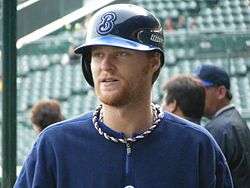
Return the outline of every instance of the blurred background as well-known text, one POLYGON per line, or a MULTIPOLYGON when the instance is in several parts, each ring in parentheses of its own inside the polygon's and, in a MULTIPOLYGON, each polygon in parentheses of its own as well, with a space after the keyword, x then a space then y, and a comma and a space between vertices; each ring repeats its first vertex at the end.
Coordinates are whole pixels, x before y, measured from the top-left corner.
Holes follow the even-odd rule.
MULTIPOLYGON (((166 54, 165 64, 153 89, 153 101, 159 104, 163 96, 162 87, 168 78, 176 74, 191 73, 194 68, 201 64, 214 64, 222 67, 230 74, 233 97, 233 102, 238 108, 250 127, 250 2, 246 0, 125 0, 76 0, 72 1, 64 0, 18 0, 17 11, 17 114, 17 165, 21 166, 37 136, 32 129, 30 118, 30 108, 38 101, 42 99, 56 99, 60 101, 63 113, 67 119, 94 109, 98 105, 98 101, 94 95, 93 91, 84 80, 81 70, 80 60, 78 56, 74 55, 73 50, 76 46, 84 42, 86 28, 90 16, 97 10, 104 6, 114 3, 130 3, 142 6, 156 14, 164 26, 166 54)), ((0 0, 0 51, 2 48, 2 0, 0 0)), ((2 64, 0 70, 0 107, 2 104, 2 64)), ((2 124, 2 113, 0 113, 0 127, 2 124)))

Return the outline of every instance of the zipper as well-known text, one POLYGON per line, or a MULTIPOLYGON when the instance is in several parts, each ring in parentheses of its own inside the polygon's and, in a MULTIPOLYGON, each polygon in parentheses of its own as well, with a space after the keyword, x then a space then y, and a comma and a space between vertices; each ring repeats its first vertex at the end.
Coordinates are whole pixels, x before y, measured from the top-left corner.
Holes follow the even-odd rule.
POLYGON ((125 188, 134 188, 133 183, 134 185, 134 179, 132 173, 133 175, 132 170, 132 151, 131 142, 129 142, 125 139, 126 140, 125 145, 126 143, 126 153, 125 170, 125 186, 126 184, 125 188))
POLYGON ((131 146, 129 142, 126 141, 126 169, 125 167, 126 171, 126 177, 128 177, 129 176, 131 159, 131 153, 132 149, 131 151, 131 146))

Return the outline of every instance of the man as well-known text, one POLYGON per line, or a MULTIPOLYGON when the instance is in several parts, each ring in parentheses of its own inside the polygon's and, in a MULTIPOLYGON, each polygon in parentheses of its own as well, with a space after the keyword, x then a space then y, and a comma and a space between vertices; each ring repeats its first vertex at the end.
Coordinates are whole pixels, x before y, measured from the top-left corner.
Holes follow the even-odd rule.
POLYGON ((230 103, 232 96, 230 89, 230 82, 229 75, 222 69, 216 66, 212 65, 203 65, 198 68, 195 74, 201 79, 206 89, 206 99, 204 112, 204 116, 212 120, 205 126, 208 131, 212 134, 217 142, 220 146, 228 162, 232 175, 234 184, 236 188, 250 188, 250 132, 245 121, 242 118, 239 113, 236 109, 235 106, 230 103))
POLYGON ((139 188, 188 187, 192 188, 199 187, 231 187, 231 176, 224 157, 216 143, 206 130, 189 124, 169 114, 163 115, 157 107, 151 103, 151 93, 153 82, 156 80, 164 60, 163 46, 164 42, 162 28, 158 20, 149 12, 139 6, 124 4, 119 4, 106 7, 98 11, 93 17, 88 28, 85 44, 75 50, 82 55, 82 70, 87 81, 94 89, 96 94, 102 105, 98 107, 94 113, 89 113, 74 119, 52 126, 42 133, 29 156, 17 181, 15 187, 43 187, 76 188, 80 187, 89 188, 139 188))
POLYGON ((172 78, 168 81, 166 83, 164 86, 163 90, 164 90, 166 94, 163 100, 163 104, 162 107, 164 111, 168 111, 195 123, 200 124, 201 119, 203 115, 203 112, 205 104, 205 90, 201 83, 198 79, 191 76, 185 76, 179 75, 172 78))
POLYGON ((33 128, 35 131, 35 132, 39 133, 44 129, 51 124, 64 120, 64 116, 62 114, 60 104, 57 100, 51 100, 42 100, 38 102, 32 107, 31 114, 31 120, 33 128))

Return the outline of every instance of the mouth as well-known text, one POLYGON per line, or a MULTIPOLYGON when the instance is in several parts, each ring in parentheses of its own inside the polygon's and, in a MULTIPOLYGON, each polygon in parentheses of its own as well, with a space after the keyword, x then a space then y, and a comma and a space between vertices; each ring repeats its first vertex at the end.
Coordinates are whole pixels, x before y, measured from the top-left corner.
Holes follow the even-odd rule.
POLYGON ((112 91, 116 90, 119 85, 119 80, 113 77, 108 77, 100 79, 100 86, 101 90, 106 91, 112 91))
POLYGON ((119 81, 118 80, 114 78, 103 78, 102 80, 101 78, 101 83, 111 83, 119 81))

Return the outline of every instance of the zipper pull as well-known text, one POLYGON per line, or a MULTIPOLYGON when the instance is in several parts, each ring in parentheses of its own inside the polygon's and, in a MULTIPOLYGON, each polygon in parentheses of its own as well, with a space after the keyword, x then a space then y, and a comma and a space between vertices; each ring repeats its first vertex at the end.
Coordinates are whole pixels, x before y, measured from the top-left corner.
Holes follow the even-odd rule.
POLYGON ((131 153, 131 147, 129 142, 126 142, 127 155, 130 155, 131 153))

